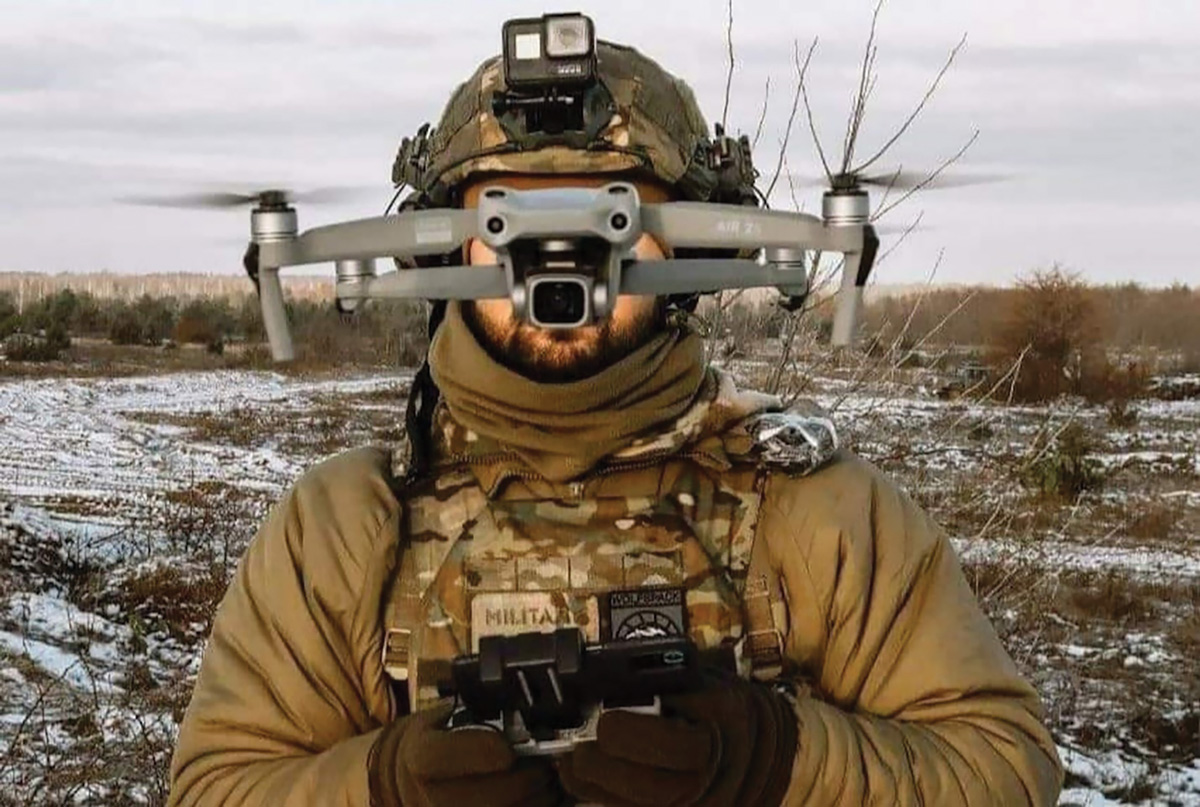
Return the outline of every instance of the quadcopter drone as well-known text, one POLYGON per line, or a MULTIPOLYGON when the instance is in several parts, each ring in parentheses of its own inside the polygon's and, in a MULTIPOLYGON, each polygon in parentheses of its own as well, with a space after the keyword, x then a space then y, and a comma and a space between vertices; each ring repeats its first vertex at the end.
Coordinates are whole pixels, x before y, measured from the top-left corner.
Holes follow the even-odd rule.
POLYGON ((298 233, 296 209, 287 204, 258 204, 251 213, 252 240, 258 247, 258 282, 264 322, 275 361, 289 361, 294 355, 279 279, 282 267, 333 262, 337 271, 336 298, 346 311, 367 299, 400 298, 459 300, 510 298, 517 316, 545 328, 574 328, 609 317, 619 294, 663 295, 773 286, 789 297, 804 297, 809 289, 805 250, 837 251, 845 256, 840 302, 833 330, 833 344, 849 344, 878 241, 868 220, 866 193, 826 193, 823 219, 811 215, 696 202, 641 203, 634 185, 616 181, 596 189, 564 188, 519 191, 496 185, 483 189, 477 209, 420 210, 329 225, 298 233), (497 266, 443 266, 376 273, 377 259, 447 254, 476 237, 496 253, 497 266), (676 247, 756 250, 756 258, 636 260, 632 248, 644 232, 676 247))
MULTIPOLYGON (((414 209, 300 231, 295 203, 303 198, 278 189, 248 195, 220 194, 202 199, 210 206, 252 203, 251 238, 258 259, 246 267, 258 288, 267 335, 275 361, 289 361, 295 356, 279 278, 281 269, 308 264, 334 263, 337 307, 348 313, 370 299, 405 298, 436 300, 510 299, 518 317, 543 328, 574 328, 605 320, 620 294, 661 295, 712 293, 720 290, 775 287, 795 307, 809 294, 811 253, 842 254, 843 267, 831 337, 833 346, 852 345, 863 294, 880 246, 865 186, 909 183, 896 174, 870 178, 850 172, 830 176, 820 216, 740 205, 682 201, 646 204, 630 182, 616 181, 598 188, 511 189, 498 182, 483 189, 476 209, 414 209), (429 266, 378 272, 377 263, 458 253, 470 239, 478 239, 496 253, 496 265, 429 266), (632 249, 644 232, 686 253, 710 256, 639 260, 632 249)), ((515 89, 501 102, 529 109, 598 82, 595 37, 591 20, 581 14, 557 14, 505 23, 503 56, 506 84, 515 89)), ((718 147, 730 139, 718 128, 718 147)))

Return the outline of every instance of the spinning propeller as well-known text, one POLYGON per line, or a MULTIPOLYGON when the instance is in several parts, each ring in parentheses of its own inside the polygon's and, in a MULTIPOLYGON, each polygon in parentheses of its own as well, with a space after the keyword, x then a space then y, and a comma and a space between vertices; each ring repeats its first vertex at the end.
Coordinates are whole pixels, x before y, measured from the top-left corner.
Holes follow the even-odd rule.
POLYGON ((378 193, 378 189, 364 186, 331 186, 299 192, 282 188, 274 188, 239 192, 219 191, 196 192, 161 196, 137 196, 125 197, 121 201, 128 204, 167 208, 208 209, 228 209, 250 206, 274 208, 283 208, 295 203, 316 204, 327 204, 348 201, 378 193))

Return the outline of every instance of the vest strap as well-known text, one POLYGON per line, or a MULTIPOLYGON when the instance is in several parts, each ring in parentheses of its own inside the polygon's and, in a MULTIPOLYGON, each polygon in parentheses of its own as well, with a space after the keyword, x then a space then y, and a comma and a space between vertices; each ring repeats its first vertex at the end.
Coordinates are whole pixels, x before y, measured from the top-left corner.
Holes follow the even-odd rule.
POLYGON ((759 525, 756 524, 750 552, 747 580, 744 595, 746 629, 743 653, 750 663, 752 677, 761 681, 770 681, 781 677, 785 667, 784 636, 789 626, 786 596, 778 574, 770 562, 766 539, 760 535, 759 525))
POLYGON ((409 677, 411 643, 414 630, 420 621, 421 598, 396 590, 401 587, 399 579, 393 582, 392 591, 386 601, 384 625, 385 631, 382 654, 383 667, 388 676, 396 681, 407 681, 409 677))

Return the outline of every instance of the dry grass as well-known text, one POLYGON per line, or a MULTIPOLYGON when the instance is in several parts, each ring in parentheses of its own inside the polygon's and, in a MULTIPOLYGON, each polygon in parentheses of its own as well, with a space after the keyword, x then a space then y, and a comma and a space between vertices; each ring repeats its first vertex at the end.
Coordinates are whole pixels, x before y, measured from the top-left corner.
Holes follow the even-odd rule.
POLYGON ((227 344, 224 355, 214 355, 198 345, 187 345, 169 348, 134 345, 113 345, 104 340, 75 339, 59 360, 39 363, 0 361, 0 378, 52 378, 57 377, 114 378, 138 375, 228 369, 275 369, 265 348, 255 344, 227 344))
MULTIPOLYGON (((1195 674, 1195 659, 1200 658, 1200 581, 1143 580, 1114 571, 1052 571, 1016 557, 966 565, 963 570, 1010 652, 1046 700, 1051 727, 1059 737, 1069 737, 1074 745, 1086 750, 1108 750, 1115 746, 1138 757, 1186 763, 1200 756, 1200 680, 1195 674), (1145 651, 1145 642, 1179 661, 1165 664, 1137 660, 1145 651)), ((1130 794, 1146 786, 1136 782, 1128 786, 1130 794)))
POLYGON ((151 633, 161 632, 179 641, 195 642, 207 636, 214 611, 227 586, 226 570, 219 566, 203 568, 160 565, 119 579, 116 586, 109 585, 96 604, 101 607, 114 604, 124 613, 137 617, 140 630, 151 633))

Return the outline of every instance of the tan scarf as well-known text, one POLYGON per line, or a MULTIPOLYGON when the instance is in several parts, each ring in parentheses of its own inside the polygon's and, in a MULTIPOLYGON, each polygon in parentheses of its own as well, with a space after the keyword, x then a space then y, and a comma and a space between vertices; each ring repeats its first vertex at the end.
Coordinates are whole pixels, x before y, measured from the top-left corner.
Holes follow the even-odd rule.
POLYGON ((428 357, 433 378, 454 420, 479 435, 505 444, 546 479, 561 483, 587 472, 601 460, 629 444, 637 436, 658 425, 671 422, 689 408, 702 386, 705 376, 701 336, 675 327, 657 336, 625 358, 589 378, 569 383, 538 383, 496 362, 480 344, 462 317, 461 304, 451 302, 431 345, 428 357))

